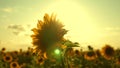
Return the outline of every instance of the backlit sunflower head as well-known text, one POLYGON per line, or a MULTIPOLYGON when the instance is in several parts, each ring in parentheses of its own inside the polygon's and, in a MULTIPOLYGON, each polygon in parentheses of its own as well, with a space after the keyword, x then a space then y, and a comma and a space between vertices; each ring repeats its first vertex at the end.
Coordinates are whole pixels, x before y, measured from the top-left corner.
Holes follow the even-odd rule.
POLYGON ((84 57, 85 59, 89 60, 93 60, 97 58, 97 56, 95 52, 93 51, 87 51, 89 52, 85 52, 84 57))
POLYGON ((42 57, 39 57, 36 59, 36 63, 41 65, 44 64, 44 60, 46 60, 42 57))
POLYGON ((81 56, 81 54, 79 50, 75 50, 75 55, 77 56, 81 56))
POLYGON ((35 34, 31 35, 32 39, 33 39, 32 44, 40 49, 44 52, 49 48, 55 43, 63 40, 64 38, 63 37, 67 32, 68 31, 63 28, 64 27, 57 19, 56 21, 56 17, 52 14, 50 17, 48 14, 45 14, 42 22, 41 20, 39 21, 38 22, 37 27, 32 29, 32 30, 34 33, 35 34))
POLYGON ((10 68, 20 68, 19 64, 17 63, 19 62, 11 62, 10 64, 10 68))
POLYGON ((101 54, 100 50, 95 50, 95 52, 99 58, 101 55, 101 54))
POLYGON ((117 62, 116 62, 119 66, 120 64, 120 55, 117 59, 117 62))
POLYGON ((111 45, 106 45, 102 48, 101 52, 102 56, 106 59, 109 60, 113 58, 111 57, 113 57, 115 52, 113 48, 114 47, 109 46, 111 45))
POLYGON ((7 48, 2 48, 1 52, 2 51, 3 53, 6 49, 7 48))
POLYGON ((31 53, 28 51, 27 50, 24 54, 24 56, 29 57, 27 56, 31 56, 31 53))
POLYGON ((4 55, 5 53, 6 48, 2 48, 0 51, 0 54, 4 55))
POLYGON ((19 49, 19 55, 21 55, 23 51, 22 49, 19 49))
POLYGON ((20 53, 17 51, 12 51, 11 54, 13 57, 18 57, 16 56, 20 53))
POLYGON ((14 59, 13 58, 10 54, 7 54, 3 56, 3 60, 6 62, 10 62, 14 59))
POLYGON ((1 63, 3 64, 0 64, 1 68, 7 68, 9 66, 5 63, 1 63))

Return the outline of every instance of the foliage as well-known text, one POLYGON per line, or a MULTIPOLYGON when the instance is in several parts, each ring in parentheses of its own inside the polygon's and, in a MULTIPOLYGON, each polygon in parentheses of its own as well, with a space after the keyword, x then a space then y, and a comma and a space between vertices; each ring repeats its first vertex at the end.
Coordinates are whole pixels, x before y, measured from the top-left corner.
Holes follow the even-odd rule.
POLYGON ((114 50, 114 54, 109 56, 111 57, 111 59, 107 59, 103 54, 102 56, 102 49, 100 50, 94 50, 94 48, 91 52, 91 50, 85 51, 81 51, 81 49, 79 48, 80 50, 75 50, 71 47, 66 47, 65 49, 61 49, 61 53, 60 55, 56 54, 54 54, 53 58, 45 58, 42 53, 36 52, 35 53, 33 48, 30 48, 26 51, 8 51, 10 52, 3 50, 5 51, 1 50, 0 53, 0 68, 35 68, 33 67, 40 68, 120 68, 120 49, 118 49, 114 50), (12 65, 10 64, 14 63, 17 65, 12 65), (9 54, 10 55, 6 58, 5 57, 9 54), (12 59, 8 58, 8 57, 12 57, 12 59))

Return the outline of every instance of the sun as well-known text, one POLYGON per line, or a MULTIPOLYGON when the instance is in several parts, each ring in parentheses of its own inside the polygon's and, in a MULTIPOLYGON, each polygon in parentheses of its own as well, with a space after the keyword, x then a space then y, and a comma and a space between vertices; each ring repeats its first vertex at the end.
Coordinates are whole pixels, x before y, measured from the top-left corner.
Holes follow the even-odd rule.
POLYGON ((67 38, 70 37, 69 39, 73 41, 77 41, 79 42, 80 40, 80 43, 84 43, 88 42, 87 43, 91 42, 96 41, 97 38, 98 40, 100 33, 99 35, 99 30, 98 26, 94 21, 94 20, 87 9, 84 5, 80 4, 76 1, 64 1, 62 0, 58 1, 59 0, 52 2, 52 3, 45 7, 44 8, 41 12, 41 15, 43 15, 43 16, 40 16, 41 18, 40 17, 41 21, 45 13, 52 14, 52 13, 56 14, 58 20, 60 20, 65 26, 64 28, 68 30, 69 30, 65 37, 67 38))

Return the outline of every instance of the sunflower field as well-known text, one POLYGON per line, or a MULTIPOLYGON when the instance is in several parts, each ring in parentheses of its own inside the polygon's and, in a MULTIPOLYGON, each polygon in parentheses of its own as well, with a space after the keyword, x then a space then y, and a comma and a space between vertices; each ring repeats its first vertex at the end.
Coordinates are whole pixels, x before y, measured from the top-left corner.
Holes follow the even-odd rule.
POLYGON ((51 58, 45 57, 47 56, 39 52, 37 52, 32 48, 29 47, 27 51, 22 51, 22 49, 21 49, 17 51, 6 51, 5 47, 4 49, 3 47, 0 51, 0 68, 120 68, 120 49, 118 49, 114 50, 111 46, 107 45, 104 46, 106 47, 104 47, 100 50, 95 50, 89 47, 91 46, 88 46, 89 51, 83 51, 80 49, 75 50, 71 47, 67 47, 63 50, 61 50, 61 53, 57 54, 57 52, 53 52, 56 54, 51 58))
POLYGON ((83 50, 79 44, 78 42, 73 42, 69 40, 64 38, 64 35, 69 31, 63 28, 64 27, 59 20, 56 20, 56 16, 52 14, 50 17, 48 14, 45 14, 44 18, 43 16, 43 21, 41 20, 38 21, 37 26, 37 27, 32 29, 33 33, 31 36, 32 40, 33 47, 28 47, 28 49, 24 51, 25 50, 20 49, 15 51, 7 51, 7 49, 5 48, 0 48, 0 68, 120 68, 120 49, 115 49, 111 46, 109 44, 103 45, 105 46, 100 49, 95 49, 90 45, 88 45, 88 50, 83 50), (77 49, 74 48, 78 47, 77 48, 77 49))

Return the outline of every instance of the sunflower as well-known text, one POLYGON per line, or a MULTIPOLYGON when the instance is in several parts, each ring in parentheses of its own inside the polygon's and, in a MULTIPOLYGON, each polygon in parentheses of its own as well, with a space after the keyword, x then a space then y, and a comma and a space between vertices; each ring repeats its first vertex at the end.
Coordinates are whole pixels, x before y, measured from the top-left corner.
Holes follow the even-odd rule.
POLYGON ((12 51, 11 54, 14 58, 18 56, 19 52, 17 51, 12 51))
POLYGON ((6 62, 10 62, 14 59, 13 58, 10 54, 7 54, 3 56, 3 60, 6 62))
POLYGON ((7 48, 2 48, 1 52, 2 51, 3 53, 6 49, 7 48))
POLYGON ((22 63, 20 66, 20 68, 26 68, 26 63, 22 63))
POLYGON ((24 54, 24 56, 29 57, 27 56, 31 56, 31 53, 28 51, 27 50, 24 54))
POLYGON ((101 55, 100 50, 95 50, 95 52, 99 58, 101 55))
POLYGON ((6 48, 2 48, 0 51, 0 54, 2 55, 6 54, 5 53, 6 48))
POLYGON ((80 55, 81 57, 81 54, 79 50, 75 50, 75 55, 79 57, 80 55))
POLYGON ((116 62, 119 66, 120 64, 120 55, 117 59, 117 62, 116 62))
POLYGON ((21 50, 20 48, 18 53, 20 56, 23 52, 22 48, 21 50))
POLYGON ((68 31, 62 28, 64 27, 57 19, 56 21, 56 17, 52 14, 50 17, 48 14, 45 14, 42 22, 41 19, 39 22, 38 20, 37 27, 38 28, 33 28, 32 30, 34 34, 32 35, 31 35, 33 42, 32 40, 32 44, 38 48, 39 49, 43 51, 41 52, 45 52, 55 43, 63 40, 64 38, 63 39, 64 34, 68 33, 66 32, 68 31))
POLYGON ((65 55, 69 57, 73 57, 74 56, 74 52, 73 48, 67 48, 65 54, 65 55))
POLYGON ((111 45, 106 45, 102 48, 101 52, 102 56, 106 59, 109 60, 113 58, 115 52, 113 48, 114 47, 109 46, 111 45))
POLYGON ((36 59, 36 63, 42 65, 44 62, 44 58, 43 57, 39 57, 36 59))
POLYGON ((10 63, 10 68, 20 68, 19 64, 17 63, 19 62, 14 62, 16 61, 10 63))
POLYGON ((30 52, 34 51, 32 50, 34 49, 30 47, 29 46, 27 51, 30 52))
POLYGON ((93 60, 97 58, 97 56, 95 52, 93 51, 87 51, 89 52, 85 52, 84 57, 85 59, 89 60, 93 60))
POLYGON ((92 51, 93 49, 94 48, 90 45, 88 45, 88 49, 92 51))
POLYGON ((3 68, 7 68, 8 67, 6 63, 2 63, 1 65, 0 63, 0 67, 3 68))

